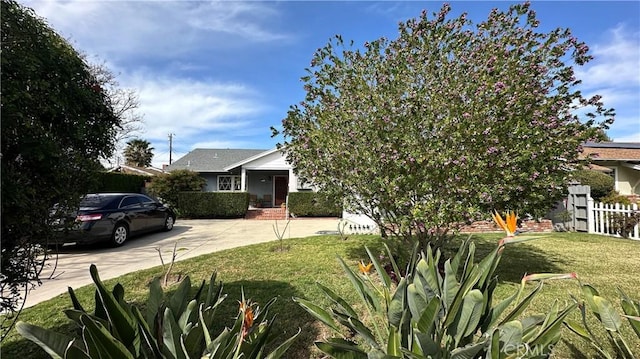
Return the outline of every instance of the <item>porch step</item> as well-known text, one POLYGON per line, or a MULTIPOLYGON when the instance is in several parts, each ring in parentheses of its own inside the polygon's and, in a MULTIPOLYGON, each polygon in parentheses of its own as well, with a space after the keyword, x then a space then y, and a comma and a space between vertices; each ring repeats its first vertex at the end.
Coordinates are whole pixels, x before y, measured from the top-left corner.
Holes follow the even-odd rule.
POLYGON ((260 208, 258 209, 249 209, 246 214, 245 219, 268 220, 286 220, 286 208, 260 208))

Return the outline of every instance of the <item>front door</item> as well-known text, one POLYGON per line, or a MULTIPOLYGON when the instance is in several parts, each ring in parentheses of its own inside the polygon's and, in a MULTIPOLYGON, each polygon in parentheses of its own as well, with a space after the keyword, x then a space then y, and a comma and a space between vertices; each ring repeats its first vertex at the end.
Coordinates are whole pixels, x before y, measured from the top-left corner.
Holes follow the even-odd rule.
POLYGON ((286 198, 288 191, 288 177, 284 176, 274 176, 274 206, 278 207, 282 204, 286 202, 286 198))

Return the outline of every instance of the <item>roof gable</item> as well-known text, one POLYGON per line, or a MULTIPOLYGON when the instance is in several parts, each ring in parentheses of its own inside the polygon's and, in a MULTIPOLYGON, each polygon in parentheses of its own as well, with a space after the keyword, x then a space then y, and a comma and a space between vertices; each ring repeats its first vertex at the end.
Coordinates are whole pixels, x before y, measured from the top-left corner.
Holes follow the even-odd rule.
POLYGON ((260 149, 200 149, 193 150, 174 162, 165 169, 170 172, 176 170, 185 169, 197 172, 228 172, 224 169, 232 164, 240 162, 257 155, 268 150, 260 149))

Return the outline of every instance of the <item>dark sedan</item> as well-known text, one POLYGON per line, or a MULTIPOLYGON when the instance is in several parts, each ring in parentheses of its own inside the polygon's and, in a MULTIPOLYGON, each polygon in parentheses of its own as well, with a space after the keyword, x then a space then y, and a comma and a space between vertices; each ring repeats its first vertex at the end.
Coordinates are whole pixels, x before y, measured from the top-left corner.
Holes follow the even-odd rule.
POLYGON ((78 244, 89 244, 101 242, 109 242, 114 246, 121 246, 131 236, 147 232, 163 230, 169 231, 173 228, 176 218, 175 212, 162 204, 142 194, 130 193, 100 193, 86 195, 80 203, 73 228, 65 238, 64 242, 74 242, 78 244))

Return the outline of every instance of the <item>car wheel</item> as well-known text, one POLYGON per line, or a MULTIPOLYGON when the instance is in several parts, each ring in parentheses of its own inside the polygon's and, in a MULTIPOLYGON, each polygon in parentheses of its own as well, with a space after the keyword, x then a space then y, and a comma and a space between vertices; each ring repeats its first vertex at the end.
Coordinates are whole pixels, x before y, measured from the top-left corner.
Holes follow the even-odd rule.
POLYGON ((170 231, 173 229, 175 221, 174 217, 170 215, 167 215, 164 226, 164 231, 170 231))
POLYGON ((118 223, 115 227, 112 236, 112 245, 115 246, 121 246, 127 239, 129 234, 129 230, 127 226, 126 225, 122 223, 118 223))

